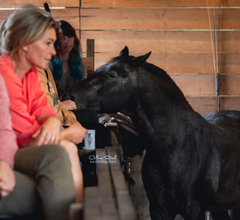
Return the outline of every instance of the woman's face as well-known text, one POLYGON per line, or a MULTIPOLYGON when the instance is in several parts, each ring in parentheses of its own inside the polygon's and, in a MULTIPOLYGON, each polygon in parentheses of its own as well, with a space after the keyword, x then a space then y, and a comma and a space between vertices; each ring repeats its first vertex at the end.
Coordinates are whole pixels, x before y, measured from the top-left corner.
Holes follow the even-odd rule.
POLYGON ((45 69, 50 61, 53 55, 57 54, 56 53, 54 46, 54 42, 56 41, 56 32, 54 28, 51 28, 47 30, 44 36, 40 39, 22 48, 25 53, 25 56, 27 61, 31 66, 32 67, 37 67, 43 69, 45 69))
POLYGON ((74 37, 66 36, 61 34, 59 40, 60 52, 64 54, 66 53, 70 53, 74 46, 74 37))

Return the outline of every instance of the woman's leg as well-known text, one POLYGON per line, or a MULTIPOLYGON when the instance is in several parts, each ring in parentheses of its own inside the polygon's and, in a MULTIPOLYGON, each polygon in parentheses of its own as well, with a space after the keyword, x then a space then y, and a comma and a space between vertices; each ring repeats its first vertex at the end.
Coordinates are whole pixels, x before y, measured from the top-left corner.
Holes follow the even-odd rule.
POLYGON ((60 140, 60 145, 67 151, 70 161, 71 165, 71 169, 73 177, 74 187, 75 185, 76 197, 76 202, 78 203, 82 203, 83 201, 83 180, 82 171, 80 166, 80 162, 78 154, 78 150, 76 145, 68 141, 62 140, 61 142, 60 140))
POLYGON ((0 198, 0 214, 2 215, 6 215, 21 216, 30 215, 36 212, 37 207, 41 207, 40 205, 40 201, 38 198, 36 188, 36 182, 30 177, 24 174, 14 171, 16 182, 16 184, 14 190, 6 197, 0 198))
MULTIPOLYGON (((71 171, 71 166, 68 155, 64 149, 60 146, 56 145, 45 145, 37 147, 28 147, 20 149, 16 154, 15 159, 15 169, 20 172, 30 176, 35 180, 37 192, 40 198, 44 214, 46 220, 58 219, 59 220, 65 220, 69 219, 69 208, 70 204, 75 202, 75 193, 73 179, 71 171)), ((25 202, 23 198, 22 202, 25 202)))

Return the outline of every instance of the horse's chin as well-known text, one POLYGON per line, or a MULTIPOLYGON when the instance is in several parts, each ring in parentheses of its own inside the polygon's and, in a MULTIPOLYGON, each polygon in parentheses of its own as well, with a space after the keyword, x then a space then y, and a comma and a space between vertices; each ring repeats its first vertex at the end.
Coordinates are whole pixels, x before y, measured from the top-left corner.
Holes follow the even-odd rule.
POLYGON ((98 113, 101 113, 101 106, 100 105, 97 105, 93 106, 87 106, 87 108, 94 111, 98 113))

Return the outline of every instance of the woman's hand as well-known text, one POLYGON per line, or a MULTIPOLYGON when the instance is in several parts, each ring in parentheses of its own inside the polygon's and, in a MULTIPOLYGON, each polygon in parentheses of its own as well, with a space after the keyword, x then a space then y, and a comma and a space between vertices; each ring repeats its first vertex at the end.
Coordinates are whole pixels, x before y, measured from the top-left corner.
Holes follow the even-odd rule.
POLYGON ((13 171, 9 165, 9 164, 4 161, 0 161, 0 197, 4 197, 8 195, 11 191, 13 191, 15 184, 15 176, 13 171))
POLYGON ((63 140, 67 140, 72 142, 76 144, 77 144, 81 143, 83 139, 87 133, 87 129, 83 128, 81 124, 77 121, 76 121, 73 123, 67 128, 63 130, 61 130, 60 135, 60 139, 63 140))
POLYGON ((68 100, 60 102, 64 105, 63 106, 69 110, 73 110, 77 109, 75 102, 74 102, 71 100, 68 100))
POLYGON ((37 119, 41 126, 37 131, 32 137, 38 139, 37 144, 39 146, 45 144, 59 144, 60 132, 61 123, 59 119, 55 116, 45 115, 47 116, 43 116, 37 119))

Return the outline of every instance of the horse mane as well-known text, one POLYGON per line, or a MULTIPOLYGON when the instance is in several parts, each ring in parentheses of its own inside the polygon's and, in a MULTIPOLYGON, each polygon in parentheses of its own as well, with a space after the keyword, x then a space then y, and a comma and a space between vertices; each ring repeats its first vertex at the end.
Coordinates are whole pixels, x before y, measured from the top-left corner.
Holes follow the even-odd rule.
MULTIPOLYGON (((150 73, 154 76, 157 76, 153 78, 155 82, 158 81, 158 82, 167 94, 168 92, 168 98, 174 101, 171 103, 180 103, 181 105, 186 107, 192 109, 192 108, 186 99, 183 93, 177 85, 173 80, 167 73, 167 72, 155 65, 147 62, 145 62, 141 67, 146 70, 146 71, 149 75, 150 73)), ((113 58, 108 62, 116 62, 118 61, 123 63, 125 62, 130 64, 131 59, 135 57, 133 56, 118 56, 113 58)))
POLYGON ((169 98, 174 100, 179 103, 179 101, 186 106, 190 107, 192 110, 192 108, 186 99, 186 98, 181 90, 174 81, 167 73, 167 72, 160 68, 155 65, 151 64, 152 63, 145 62, 143 66, 143 68, 152 74, 157 76, 154 80, 157 78, 159 79, 159 84, 160 82, 161 86, 165 88, 165 91, 169 92, 168 93, 169 98))

